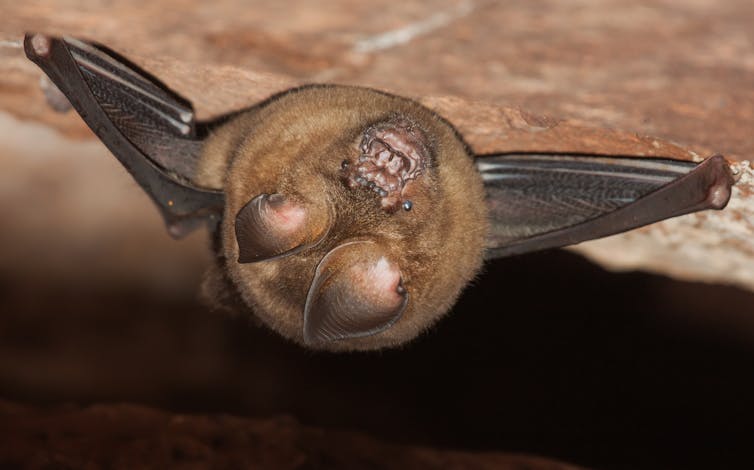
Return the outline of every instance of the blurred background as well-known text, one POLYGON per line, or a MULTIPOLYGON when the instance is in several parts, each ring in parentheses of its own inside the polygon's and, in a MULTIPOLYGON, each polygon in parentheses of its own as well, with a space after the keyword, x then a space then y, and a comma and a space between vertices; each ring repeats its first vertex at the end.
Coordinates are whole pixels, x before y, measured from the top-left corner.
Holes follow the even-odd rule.
MULTIPOLYGON (((0 400, 0 432, 9 437, 28 410, 82 409, 124 403, 146 405, 170 414, 229 416, 252 420, 286 416, 313 430, 364 434, 390 445, 468 452, 479 467, 496 462, 492 454, 531 454, 593 468, 751 468, 754 423, 754 293, 736 286, 675 280, 660 273, 608 271, 571 252, 558 250, 491 262, 443 322, 403 350, 341 355, 308 352, 257 326, 250 319, 211 312, 197 301, 197 288, 211 257, 204 232, 176 242, 169 238, 154 206, 73 112, 56 114, 44 100, 40 71, 24 58, 19 42, 25 30, 92 38, 165 73, 206 119, 246 105, 299 82, 335 82, 375 86, 409 96, 445 96, 520 109, 557 120, 661 138, 702 154, 719 151, 734 159, 747 159, 754 149, 754 5, 750 1, 628 2, 495 2, 465 1, 356 3, 349 0, 333 0, 324 4, 222 1, 211 4, 167 0, 162 2, 0 2, 0 253, 0 400)), ((391 463, 385 457, 370 462, 377 467, 391 463)))

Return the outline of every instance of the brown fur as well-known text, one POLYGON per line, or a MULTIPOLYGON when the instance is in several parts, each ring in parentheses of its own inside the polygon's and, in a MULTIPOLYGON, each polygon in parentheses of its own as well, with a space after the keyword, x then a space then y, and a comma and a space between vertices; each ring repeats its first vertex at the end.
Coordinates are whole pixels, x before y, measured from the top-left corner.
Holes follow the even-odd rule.
POLYGON ((388 329, 368 337, 340 340, 318 346, 333 350, 375 349, 399 345, 413 339, 450 309, 462 289, 474 276, 480 267, 487 226, 482 182, 464 145, 450 125, 431 111, 413 101, 363 88, 328 86, 302 88, 285 94, 261 107, 238 115, 208 137, 196 183, 226 191, 226 206, 221 231, 221 258, 225 260, 225 270, 243 300, 264 323, 286 337, 303 344, 303 314, 306 297, 318 263, 330 250, 349 240, 371 240, 379 244, 389 258, 398 264, 409 296, 408 307, 400 319, 388 329), (418 124, 429 138, 432 156, 431 172, 410 196, 414 204, 412 210, 390 213, 380 210, 379 197, 369 190, 350 189, 342 180, 341 162, 354 156, 365 128, 395 116, 406 117, 418 124), (335 215, 331 230, 322 242, 297 254, 263 262, 240 264, 234 225, 236 214, 249 200, 262 193, 281 193, 304 202, 322 197, 335 215))

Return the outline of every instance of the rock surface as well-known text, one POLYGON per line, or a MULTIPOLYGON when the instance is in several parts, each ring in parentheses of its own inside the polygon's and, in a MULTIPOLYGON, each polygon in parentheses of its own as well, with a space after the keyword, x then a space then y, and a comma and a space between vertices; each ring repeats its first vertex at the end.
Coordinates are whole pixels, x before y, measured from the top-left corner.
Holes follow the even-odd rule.
POLYGON ((146 407, 133 405, 99 405, 82 408, 71 406, 54 409, 39 409, 0 400, 0 465, 4 468, 100 468, 123 469, 146 468, 195 468, 331 469, 380 468, 546 470, 576 470, 580 467, 531 456, 447 451, 385 443, 358 433, 327 430, 302 426, 293 418, 284 416, 266 419, 245 419, 224 415, 196 415, 172 414, 146 407))
MULTIPOLYGON (((754 39, 754 7, 747 1, 716 2, 703 0, 681 5, 657 1, 634 6, 617 0, 606 2, 583 1, 563 5, 555 1, 498 3, 466 0, 443 0, 432 4, 372 2, 367 6, 339 0, 314 5, 297 1, 281 8, 274 2, 256 1, 253 6, 226 0, 208 6, 198 2, 133 2, 126 4, 60 1, 6 2, 0 36, 0 109, 20 119, 45 123, 71 137, 91 137, 75 113, 57 114, 45 103, 40 84, 40 71, 24 58, 19 44, 24 30, 73 35, 103 42, 144 66, 193 101, 200 117, 208 118, 255 103, 273 93, 301 83, 332 82, 371 86, 418 98, 455 124, 476 153, 529 150, 610 152, 695 159, 720 151, 733 160, 746 160, 754 150, 750 132, 754 114, 754 39)), ((753 174, 745 163, 737 167, 741 177, 727 211, 695 215, 575 248, 590 258, 614 269, 648 269, 684 278, 754 287, 753 174)), ((118 181, 119 175, 103 171, 99 178, 118 181)))

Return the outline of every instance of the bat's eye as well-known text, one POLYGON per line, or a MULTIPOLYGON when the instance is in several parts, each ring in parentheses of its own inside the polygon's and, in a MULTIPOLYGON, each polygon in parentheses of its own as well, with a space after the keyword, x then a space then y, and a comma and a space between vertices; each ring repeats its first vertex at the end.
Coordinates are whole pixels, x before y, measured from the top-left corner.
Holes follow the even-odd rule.
POLYGON ((409 211, 412 209, 413 205, 412 201, 408 200, 407 200, 403 202, 402 207, 404 211, 409 211))
POLYGON ((250 201, 239 211, 235 220, 235 231, 239 249, 239 263, 246 263, 260 261, 291 254, 315 245, 324 238, 328 231, 330 224, 329 212, 323 206, 297 202, 280 194, 261 194, 250 201))
POLYGON ((304 314, 304 340, 309 344, 319 344, 337 340, 371 335, 387 329, 400 318, 408 303, 408 293, 404 287, 400 270, 397 264, 389 259, 380 245, 367 241, 354 241, 338 246, 327 254, 317 266, 314 279, 308 292, 304 314))

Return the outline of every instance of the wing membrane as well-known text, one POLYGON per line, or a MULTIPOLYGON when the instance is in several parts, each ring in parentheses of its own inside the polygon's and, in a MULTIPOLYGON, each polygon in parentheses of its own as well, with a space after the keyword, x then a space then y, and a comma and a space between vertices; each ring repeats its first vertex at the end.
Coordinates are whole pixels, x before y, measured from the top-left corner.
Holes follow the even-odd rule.
POLYGON ((158 80, 142 71, 125 59, 102 47, 98 47, 67 36, 63 40, 88 87, 109 119, 132 143, 164 169, 168 169, 185 178, 193 173, 201 148, 201 142, 195 139, 194 113, 191 104, 170 90, 158 80))
POLYGON ((612 157, 585 155, 525 154, 479 156, 476 163, 484 181, 491 222, 491 232, 488 244, 490 257, 499 257, 573 244, 622 232, 674 216, 705 209, 721 209, 728 201, 733 179, 724 157, 714 156, 699 164, 678 160, 632 157, 612 157))
POLYGON ((176 237, 183 236, 205 221, 214 223, 219 219, 224 203, 224 193, 194 186, 190 181, 201 149, 201 141, 197 140, 193 112, 190 103, 173 92, 155 78, 106 48, 70 38, 54 38, 38 35, 26 35, 24 46, 28 58, 37 64, 66 96, 88 125, 121 162, 158 206, 171 234, 176 237))

